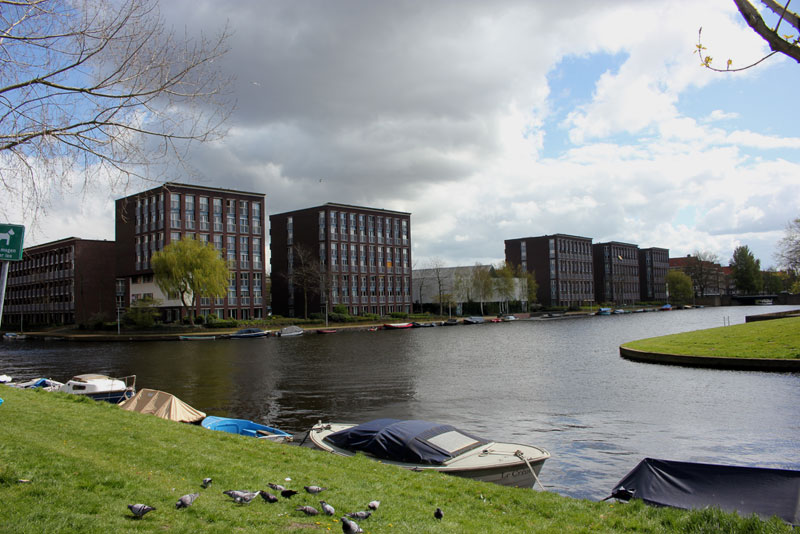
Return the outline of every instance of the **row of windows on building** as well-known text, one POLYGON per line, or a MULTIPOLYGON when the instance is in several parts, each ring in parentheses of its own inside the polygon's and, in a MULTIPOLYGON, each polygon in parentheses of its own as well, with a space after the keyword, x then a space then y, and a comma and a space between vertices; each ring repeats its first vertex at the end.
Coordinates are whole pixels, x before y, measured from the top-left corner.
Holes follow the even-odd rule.
MULTIPOLYGON (((409 248, 384 246, 350 244, 346 243, 330 243, 330 270, 335 272, 339 270, 346 272, 349 266, 355 270, 359 268, 364 272, 369 265, 370 271, 390 272, 405 273, 409 273, 409 248)), ((322 266, 328 265, 328 260, 325 243, 320 243, 319 250, 319 261, 322 266)), ((292 266, 292 252, 290 248, 289 252, 290 258, 289 265, 292 266)))
MULTIPOLYGON (((186 232, 170 232, 170 238, 172 242, 179 241, 182 237, 186 239, 198 239, 205 244, 212 242, 215 248, 227 261, 230 269, 250 269, 261 270, 263 266, 263 245, 261 237, 252 237, 241 235, 229 235, 186 232)), ((146 270, 151 268, 151 261, 153 253, 164 248, 164 232, 135 236, 136 270, 146 270)))
MULTIPOLYGON (((181 203, 181 193, 170 193, 170 228, 193 230, 235 233, 246 233, 261 234, 263 230, 263 212, 261 203, 244 200, 238 200, 238 219, 237 216, 237 199, 212 198, 199 195, 197 205, 195 194, 184 194, 183 205, 181 203), (226 208, 223 213, 223 203, 226 208)), ((164 213, 163 192, 158 195, 137 199, 135 214, 135 233, 164 229, 164 213)))
MULTIPOLYGON (((409 245, 409 223, 407 219, 401 219, 393 217, 369 215, 360 213, 329 211, 326 218, 326 211, 319 211, 319 220, 318 227, 320 240, 325 240, 328 235, 335 240, 345 240, 384 244, 409 245)), ((292 239, 293 231, 293 222, 291 216, 287 221, 290 244, 292 239)))

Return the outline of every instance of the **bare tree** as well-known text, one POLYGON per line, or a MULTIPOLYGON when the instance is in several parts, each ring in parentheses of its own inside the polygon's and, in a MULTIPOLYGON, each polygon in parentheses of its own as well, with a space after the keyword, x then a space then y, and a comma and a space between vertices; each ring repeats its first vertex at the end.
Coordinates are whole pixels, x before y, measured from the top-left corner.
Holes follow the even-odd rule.
POLYGON ((720 271, 719 263, 719 259, 717 255, 706 251, 695 251, 694 256, 690 256, 684 268, 684 272, 692 279, 695 290, 699 297, 704 297, 708 289, 715 286, 718 288, 720 271))
POLYGON ((157 168, 180 160, 192 142, 216 139, 224 133, 221 126, 233 107, 226 94, 229 82, 220 74, 218 60, 226 51, 227 29, 214 39, 191 39, 165 28, 155 0, 0 0, 0 180, 6 192, 2 212, 12 205, 20 206, 30 220, 47 208, 50 193, 72 187, 72 176, 81 177, 83 191, 100 182, 114 189, 124 188, 132 178, 159 179, 157 168))
POLYGON ((699 54, 702 66, 718 72, 735 72, 748 69, 757 65, 777 53, 783 54, 800 63, 800 16, 788 9, 791 0, 786 0, 783 5, 773 0, 761 0, 762 4, 778 18, 774 28, 768 26, 758 9, 748 0, 733 0, 746 23, 767 42, 772 52, 752 63, 742 67, 733 68, 733 60, 728 58, 725 69, 712 66, 713 57, 705 53, 706 47, 701 43, 702 27, 698 33, 698 41, 695 52, 699 54), (792 27, 781 32, 781 26, 784 22, 792 27))
POLYGON ((324 274, 322 273, 319 259, 314 250, 307 246, 300 244, 296 244, 292 246, 290 259, 291 263, 289 272, 286 274, 291 286, 299 288, 303 296, 304 313, 303 317, 308 319, 308 301, 310 296, 317 295, 323 290, 327 290, 324 274))
POLYGON ((784 268, 790 271, 795 275, 800 275, 800 216, 787 224, 784 237, 778 243, 778 251, 776 254, 776 258, 784 268))
POLYGON ((437 300, 439 304, 439 315, 443 316, 443 305, 445 301, 446 283, 444 262, 441 258, 435 257, 430 260, 429 267, 432 271, 437 287, 437 300))
POLYGON ((484 304, 491 296, 493 288, 493 281, 489 269, 485 266, 476 263, 473 269, 472 275, 473 293, 479 300, 480 304, 480 309, 481 315, 484 315, 484 304))

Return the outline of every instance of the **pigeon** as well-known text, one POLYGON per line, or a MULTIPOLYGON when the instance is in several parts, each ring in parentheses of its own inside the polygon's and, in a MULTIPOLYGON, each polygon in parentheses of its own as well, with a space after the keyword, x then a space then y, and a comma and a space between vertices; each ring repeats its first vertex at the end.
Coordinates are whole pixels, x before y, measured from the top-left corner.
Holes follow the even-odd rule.
POLYGON ((351 520, 346 517, 341 517, 342 526, 342 530, 344 534, 354 534, 363 533, 363 531, 355 522, 351 520))
POLYGON ((326 515, 332 516, 335 514, 335 510, 333 506, 330 505, 323 500, 319 501, 323 511, 326 515))
POLYGON ((204 478, 202 481, 201 486, 204 488, 208 488, 212 483, 212 479, 210 478, 204 478))
POLYGON ((355 512, 346 514, 348 517, 361 520, 366 519, 370 517, 372 513, 371 511, 358 511, 360 512, 355 512))
POLYGON ((377 510, 380 505, 380 501, 374 500, 369 503, 368 504, 368 508, 371 510, 377 510))
POLYGON ((301 511, 307 515, 308 516, 314 516, 319 514, 319 511, 313 507, 309 506, 299 506, 294 510, 299 511, 301 511))
POLYGON ((192 505, 194 501, 200 494, 198 493, 188 494, 183 496, 177 501, 176 505, 176 509, 187 508, 192 505))
POLYGON ((284 491, 286 488, 280 484, 268 483, 268 486, 272 489, 276 491, 284 491))
POLYGON ((289 498, 298 493, 297 491, 289 489, 285 489, 281 491, 281 496, 288 499, 289 498))
POLYGON ((233 490, 228 490, 223 492, 223 494, 230 496, 236 503, 241 504, 249 504, 254 498, 260 494, 260 491, 252 492, 233 490))
POLYGON ((137 519, 140 519, 147 513, 151 511, 156 510, 156 508, 143 504, 131 504, 127 506, 137 519))
POLYGON ((317 494, 327 489, 328 488, 312 485, 310 486, 304 486, 304 488, 308 493, 313 494, 317 494))
POLYGON ((438 520, 441 520, 443 517, 443 511, 439 508, 437 507, 434 513, 434 517, 438 520))
POLYGON ((261 496, 264 501, 270 503, 274 503, 278 501, 278 498, 274 495, 266 491, 262 490, 261 489, 260 494, 261 496))

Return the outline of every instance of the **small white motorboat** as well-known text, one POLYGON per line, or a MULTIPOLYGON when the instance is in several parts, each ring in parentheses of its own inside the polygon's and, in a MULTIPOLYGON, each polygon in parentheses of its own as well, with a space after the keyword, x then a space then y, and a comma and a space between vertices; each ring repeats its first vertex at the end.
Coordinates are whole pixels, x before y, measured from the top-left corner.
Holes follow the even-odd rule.
POLYGON ((310 430, 308 436, 317 448, 339 455, 354 456, 358 451, 377 461, 415 471, 435 470, 444 473, 507 486, 530 487, 539 482, 538 475, 544 463, 551 456, 546 450, 536 446, 491 441, 461 431, 450 425, 417 420, 378 419, 359 425, 335 423, 325 424, 321 422, 310 430))
POLYGON ((135 394, 135 380, 136 376, 132 375, 120 378, 113 378, 108 376, 96 374, 83 374, 81 375, 76 375, 60 387, 57 391, 68 393, 88 396, 96 400, 101 400, 113 403, 119 403, 131 397, 135 394))
POLYGON ((288 326, 281 329, 280 330, 277 335, 280 337, 293 337, 303 335, 304 331, 303 329, 297 326, 291 325, 293 326, 288 326))

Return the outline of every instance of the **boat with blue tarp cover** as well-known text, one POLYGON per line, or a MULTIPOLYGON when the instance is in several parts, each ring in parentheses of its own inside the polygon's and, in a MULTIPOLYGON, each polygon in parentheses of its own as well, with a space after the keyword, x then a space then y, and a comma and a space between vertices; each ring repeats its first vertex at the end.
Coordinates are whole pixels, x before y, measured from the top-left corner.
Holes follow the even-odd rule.
POLYGON ((401 420, 388 418, 370 421, 359 425, 338 423, 318 424, 311 429, 308 436, 318 449, 345 456, 352 456, 360 452, 373 459, 415 471, 433 470, 468 478, 510 486, 531 487, 538 481, 538 476, 543 464, 551 455, 545 450, 535 446, 492 441, 460 430, 451 425, 419 420, 401 420))
POLYGON ((284 431, 248 420, 213 416, 208 416, 203 419, 201 423, 202 427, 212 430, 220 431, 279 442, 287 442, 292 441, 293 435, 284 431))

